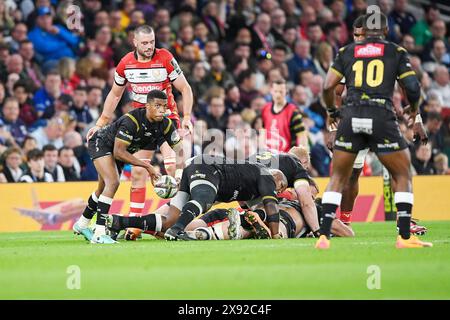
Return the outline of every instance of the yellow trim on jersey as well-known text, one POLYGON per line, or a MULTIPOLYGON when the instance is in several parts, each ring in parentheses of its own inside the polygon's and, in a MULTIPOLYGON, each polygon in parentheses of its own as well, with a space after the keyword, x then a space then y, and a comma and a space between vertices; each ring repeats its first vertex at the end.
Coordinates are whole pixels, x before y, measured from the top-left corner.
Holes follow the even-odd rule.
POLYGON ((404 78, 412 75, 416 75, 415 71, 409 71, 407 72, 406 72, 399 76, 399 79, 403 79, 404 78))
POLYGON ((139 123, 138 122, 134 116, 128 113, 125 115, 127 116, 135 123, 137 127, 137 131, 141 130, 140 129, 139 123))
POLYGON ((302 115, 300 114, 296 114, 291 120, 291 122, 293 122, 298 119, 302 119, 302 115))
POLYGON ((169 121, 168 126, 165 130, 164 128, 164 133, 162 134, 166 135, 169 131, 171 127, 172 123, 172 121, 169 117, 168 119, 169 121))
POLYGON ((330 70, 334 72, 334 73, 340 77, 343 77, 343 74, 336 70, 335 68, 331 67, 330 70))
POLYGON ((277 198, 273 196, 265 196, 261 199, 263 200, 270 199, 277 201, 277 198))
POLYGON ((397 51, 402 51, 407 52, 407 50, 406 49, 402 47, 399 47, 398 46, 397 51))
POLYGON ((346 48, 347 47, 343 47, 339 49, 339 52, 343 52, 346 48))
POLYGON ((132 143, 129 141, 124 140, 120 138, 118 138, 116 137, 115 139, 119 140, 127 144, 128 145, 132 143))
POLYGON ((303 123, 299 123, 301 124, 297 124, 296 126, 292 127, 292 130, 299 129, 297 128, 303 127, 303 123))

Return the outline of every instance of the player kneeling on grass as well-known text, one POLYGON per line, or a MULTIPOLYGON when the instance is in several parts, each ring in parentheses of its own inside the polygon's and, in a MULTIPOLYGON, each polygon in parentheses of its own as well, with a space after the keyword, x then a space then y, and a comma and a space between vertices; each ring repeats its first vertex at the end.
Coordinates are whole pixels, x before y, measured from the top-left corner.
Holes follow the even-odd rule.
POLYGON ((115 215, 108 217, 107 225, 110 230, 117 232, 125 228, 132 227, 139 228, 145 231, 149 230, 158 232, 166 230, 165 235, 166 240, 193 240, 185 234, 184 229, 193 219, 210 209, 215 202, 247 201, 261 199, 268 214, 267 220, 274 238, 278 238, 279 215, 276 194, 285 190, 287 185, 286 177, 280 170, 268 169, 260 164, 247 162, 239 164, 225 158, 202 155, 192 159, 191 163, 184 169, 178 193, 171 201, 168 213, 162 217, 158 214, 151 214, 140 217, 126 217, 115 215))
POLYGON ((154 150, 158 147, 161 149, 166 148, 177 149, 181 140, 172 121, 164 116, 167 106, 167 96, 163 91, 153 90, 147 94, 147 103, 145 108, 135 109, 124 115, 111 124, 102 128, 95 133, 88 142, 88 150, 99 176, 98 189, 89 197, 88 204, 82 215, 73 227, 74 233, 81 234, 92 243, 116 243, 105 231, 105 219, 108 214, 113 198, 119 186, 120 173, 125 163, 141 167, 146 169, 153 181, 158 178, 156 171, 149 163, 139 160, 132 154, 141 149, 148 150, 154 150), (88 227, 95 212, 97 216, 95 233, 88 227))

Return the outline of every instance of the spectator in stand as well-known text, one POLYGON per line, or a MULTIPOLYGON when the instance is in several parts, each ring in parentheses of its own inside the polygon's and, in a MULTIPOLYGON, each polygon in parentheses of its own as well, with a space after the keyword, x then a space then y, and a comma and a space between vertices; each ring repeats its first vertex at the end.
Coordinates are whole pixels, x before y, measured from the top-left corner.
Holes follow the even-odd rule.
POLYGON ((17 144, 22 144, 24 140, 28 133, 25 123, 19 118, 20 110, 19 106, 19 102, 15 97, 10 97, 5 100, 2 110, 3 115, 2 120, 4 124, 5 129, 10 132, 17 144))
MULTIPOLYGON (((193 65, 190 77, 189 78, 189 83, 192 89, 194 98, 198 102, 203 102, 205 93, 206 93, 209 87, 205 79, 206 75, 206 70, 204 61, 198 61, 193 65)), ((194 113, 198 113, 198 108, 197 103, 194 103, 194 113)))
POLYGON ((19 117, 25 124, 27 128, 31 127, 36 120, 38 119, 36 110, 35 109, 30 98, 31 94, 28 83, 24 81, 19 81, 15 83, 13 88, 14 96, 18 100, 20 110, 19 117))
POLYGON ((401 34, 404 35, 409 34, 412 28, 416 23, 416 19, 412 13, 407 10, 408 0, 394 0, 394 6, 393 10, 390 14, 390 17, 392 17, 397 25, 399 26, 401 34))
POLYGON ((83 138, 79 133, 75 131, 65 133, 63 141, 65 147, 72 149, 76 158, 76 162, 73 163, 79 162, 80 170, 80 179, 84 181, 96 181, 98 177, 97 172, 90 157, 86 146, 83 142, 83 138))
POLYGON ((41 127, 31 133, 31 136, 35 138, 37 143, 37 147, 40 149, 47 144, 53 144, 57 148, 62 148, 63 144, 62 138, 65 130, 65 126, 63 121, 60 117, 55 117, 50 119, 45 127, 41 127))
POLYGON ((416 47, 414 38, 409 34, 404 34, 401 41, 400 45, 405 48, 408 52, 410 54, 418 54, 419 52, 417 48, 416 47))
POLYGON ((431 34, 432 36, 430 41, 429 41, 425 44, 425 48, 430 48, 434 40, 442 40, 447 48, 448 49, 450 49, 449 43, 446 37, 447 31, 446 25, 444 21, 442 19, 438 19, 434 21, 433 21, 430 28, 431 34))
POLYGON ((36 62, 35 55, 34 46, 32 42, 28 40, 20 41, 19 54, 22 56, 24 65, 24 71, 26 75, 27 79, 29 79, 32 83, 32 89, 36 89, 41 87, 44 79, 41 69, 40 65, 36 62))
POLYGON ((95 53, 101 56, 104 62, 105 66, 109 69, 114 67, 114 58, 113 60, 114 53, 111 47, 110 48, 110 43, 112 39, 112 33, 110 27, 105 25, 101 27, 96 31, 94 39, 88 39, 87 47, 88 49, 88 53, 95 53))
POLYGON ((218 4, 213 1, 208 1, 205 5, 203 9, 202 16, 203 20, 208 28, 209 32, 211 38, 219 42, 224 39, 225 35, 225 28, 224 23, 219 15, 219 11, 218 4))
POLYGON ((275 44, 275 39, 271 32, 271 21, 270 16, 266 13, 262 13, 258 15, 255 23, 252 28, 252 42, 251 44, 253 52, 256 52, 261 49, 271 53, 272 49, 275 44))
POLYGON ((23 41, 27 40, 27 37, 28 29, 25 23, 20 22, 15 24, 11 32, 11 37, 9 41, 7 42, 10 48, 11 52, 15 53, 19 51, 20 43, 23 41))
POLYGON ((21 177, 23 173, 21 166, 23 162, 23 156, 20 148, 16 147, 12 147, 7 149, 3 154, 4 162, 3 167, 0 174, 5 179, 0 179, 1 180, 5 180, 10 183, 15 182, 19 182, 21 177))
POLYGON ((439 9, 435 3, 431 3, 431 4, 423 6, 425 13, 425 18, 417 22, 412 28, 410 32, 415 39, 418 50, 422 51, 427 43, 431 40, 432 36, 431 32, 430 27, 433 21, 440 19, 440 13, 439 9))
POLYGON ((60 96, 61 92, 61 86, 62 82, 60 74, 55 70, 48 72, 45 79, 44 87, 38 90, 35 94, 33 99, 33 103, 36 109, 37 113, 39 119, 47 119, 51 118, 54 114, 54 101, 60 96))
POLYGON ((431 160, 432 156, 432 151, 431 146, 429 143, 425 145, 421 144, 417 146, 415 152, 412 157, 412 163, 417 175, 431 175, 435 174, 435 170, 433 164, 431 160))
POLYGON ((233 83, 230 83, 226 86, 225 91, 225 99, 226 113, 230 115, 230 114, 235 113, 240 113, 243 109, 243 107, 240 103, 240 94, 239 87, 233 83))
POLYGON ((329 43, 325 42, 321 42, 317 48, 315 57, 314 62, 315 69, 317 70, 318 74, 324 78, 325 78, 328 71, 333 61, 333 49, 331 45, 329 43))
POLYGON ((58 163, 58 150, 55 146, 51 144, 48 144, 43 147, 44 167, 45 172, 50 174, 52 177, 54 182, 65 182, 65 180, 64 173, 62 168, 58 163))
POLYGON ((253 98, 259 94, 257 90, 255 88, 255 75, 253 71, 249 69, 248 70, 242 71, 239 75, 237 79, 237 82, 239 86, 240 94, 240 103, 244 108, 249 106, 252 99, 253 98))
POLYGON ((430 52, 426 54, 423 60, 424 64, 423 65, 423 69, 432 75, 436 70, 439 65, 443 65, 449 69, 450 69, 450 55, 445 44, 443 40, 437 39, 430 44, 432 48, 430 52))
POLYGON ((312 22, 308 24, 307 31, 307 38, 310 42, 310 52, 311 56, 315 56, 318 47, 324 40, 325 42, 325 36, 321 27, 319 23, 315 22, 312 22))
POLYGON ((87 97, 86 104, 89 110, 92 119, 98 119, 101 113, 102 104, 103 102, 102 95, 102 91, 100 87, 94 86, 89 86, 87 90, 87 97))
POLYGON ((429 140, 428 144, 431 146, 432 154, 435 155, 444 151, 444 131, 442 126, 443 122, 442 116, 438 113, 434 112, 427 113, 427 119, 425 125, 426 130, 428 134, 429 140))
POLYGON ((86 104, 87 100, 87 88, 85 87, 78 86, 75 90, 73 98, 73 106, 71 110, 72 115, 76 119, 77 123, 76 130, 82 134, 91 122, 92 123, 94 119, 92 117, 88 105, 86 104))
POLYGON ((434 157, 434 162, 435 174, 440 175, 450 175, 450 170, 448 164, 448 159, 447 155, 443 153, 440 153, 434 157))
POLYGON ((434 80, 430 88, 432 92, 438 95, 440 99, 443 103, 445 108, 450 108, 450 78, 449 71, 446 67, 441 65, 436 67, 434 73, 434 80))
POLYGON ((286 15, 284 11, 280 8, 276 8, 271 12, 269 12, 271 20, 271 24, 272 28, 271 28, 270 32, 273 36, 276 43, 280 43, 283 42, 283 36, 284 28, 286 24, 286 15))
POLYGON ((26 161, 26 156, 30 150, 37 149, 38 146, 36 138, 32 137, 34 136, 28 135, 24 140, 22 147, 22 152, 24 156, 24 160, 26 161))
POLYGON ((288 51, 288 55, 289 55, 295 51, 295 46, 299 38, 299 31, 296 25, 286 25, 284 29, 283 40, 284 43, 287 47, 288 51))
POLYGON ((284 79, 288 79, 289 75, 289 70, 286 62, 287 60, 288 49, 287 48, 284 44, 280 43, 274 46, 272 56, 273 65, 280 69, 282 76, 284 79))
POLYGON ((227 124, 228 118, 225 112, 225 104, 223 96, 215 95, 208 98, 208 115, 204 119, 207 123, 208 129, 218 129, 225 132, 227 124))
POLYGON ((39 149, 31 149, 27 154, 27 160, 28 170, 24 172, 24 173, 20 179, 20 182, 25 182, 29 183, 38 182, 53 182, 52 176, 44 170, 44 156, 43 152, 39 149))
POLYGON ((298 78, 299 72, 305 69, 311 70, 315 73, 316 72, 313 61, 311 58, 310 51, 311 48, 309 40, 298 40, 295 45, 295 51, 294 55, 287 63, 289 70, 289 81, 293 83, 298 84, 300 79, 298 78))
POLYGON ((76 67, 76 63, 74 59, 68 58, 66 57, 59 60, 58 65, 58 72, 60 75, 62 84, 61 89, 61 93, 73 95, 74 90, 77 86, 78 79, 76 79, 75 75, 76 67))
POLYGON ((338 23, 341 28, 340 39, 339 43, 344 44, 348 43, 349 35, 349 30, 344 20, 346 7, 345 6, 344 0, 332 0, 332 1, 330 5, 331 12, 332 10, 333 20, 331 20, 337 23, 338 23))
POLYGON ((54 61, 58 61, 61 57, 69 57, 74 58, 75 54, 74 53, 79 43, 79 37, 75 35, 62 26, 53 24, 53 15, 51 9, 48 7, 39 7, 37 10, 36 26, 29 32, 28 37, 33 44, 36 51, 40 56, 43 62, 48 64, 50 68, 55 66, 54 61))
POLYGON ((59 149, 58 154, 58 162, 59 164, 62 168, 64 173, 65 181, 79 181, 80 179, 80 172, 76 169, 75 164, 75 158, 73 150, 71 148, 65 147, 64 146, 59 149))
POLYGON ((222 55, 218 53, 211 56, 209 61, 210 65, 210 70, 206 76, 205 81, 211 86, 218 86, 225 87, 226 84, 230 83, 234 83, 234 80, 231 74, 227 72, 222 55))

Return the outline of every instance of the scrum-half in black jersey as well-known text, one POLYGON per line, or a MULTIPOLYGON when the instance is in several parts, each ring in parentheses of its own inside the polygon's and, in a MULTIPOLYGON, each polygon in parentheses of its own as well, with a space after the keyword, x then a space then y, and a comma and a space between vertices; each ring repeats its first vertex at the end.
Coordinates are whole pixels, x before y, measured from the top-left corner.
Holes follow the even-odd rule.
POLYGON ((146 108, 137 108, 123 115, 119 119, 97 131, 98 138, 102 140, 103 145, 109 146, 113 149, 115 139, 119 139, 128 144, 127 152, 134 153, 142 149, 153 150, 162 145, 166 140, 171 147, 179 143, 181 139, 172 120, 165 117, 159 122, 151 122, 146 118, 146 108))
POLYGON ((409 61, 407 50, 391 42, 378 38, 368 38, 363 41, 353 43, 340 49, 330 70, 341 76, 345 77, 345 82, 347 89, 347 98, 346 102, 357 102, 362 99, 380 99, 392 102, 395 81, 400 80, 409 76, 416 76, 409 61))
POLYGON ((281 153, 277 154, 269 152, 262 152, 248 158, 251 161, 255 161, 263 165, 268 168, 273 169, 278 169, 283 172, 287 179, 289 188, 293 188, 296 181, 302 179, 306 180, 310 183, 314 183, 312 179, 306 170, 300 162, 296 157, 290 154, 286 153, 281 153))

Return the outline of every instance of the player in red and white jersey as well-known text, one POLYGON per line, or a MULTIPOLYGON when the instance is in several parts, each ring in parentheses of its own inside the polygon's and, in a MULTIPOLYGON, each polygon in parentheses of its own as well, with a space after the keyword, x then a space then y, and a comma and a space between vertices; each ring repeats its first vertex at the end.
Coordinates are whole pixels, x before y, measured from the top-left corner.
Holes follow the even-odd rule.
POLYGON ((270 87, 271 96, 273 101, 266 103, 262 111, 262 118, 264 127, 266 131, 266 141, 268 149, 275 152, 288 152, 292 146, 302 145, 309 151, 307 132, 303 124, 302 117, 297 107, 293 104, 287 102, 286 97, 287 91, 285 79, 280 79, 272 83, 270 87))
MULTIPOLYGON (((124 56, 116 68, 114 84, 105 101, 103 111, 95 126, 88 131, 87 140, 100 128, 108 124, 112 119, 115 110, 126 88, 129 88, 134 107, 145 107, 147 93, 155 89, 164 91, 168 97, 168 107, 167 114, 168 118, 175 122, 176 126, 185 130, 181 135, 186 137, 192 133, 191 114, 193 99, 192 90, 177 62, 169 51, 155 48, 155 31, 149 26, 145 25, 139 27, 135 30, 134 43, 136 50, 124 56), (183 105, 183 119, 180 127, 180 119, 172 91, 172 85, 181 92, 183 105)), ((149 174, 140 167, 133 167, 131 174, 130 211, 131 215, 141 214, 145 205, 146 183, 149 174)), ((177 158, 173 150, 161 148, 165 166, 169 174, 181 177, 181 169, 184 163, 182 155, 177 158)), ((140 159, 151 159, 153 155, 152 151, 140 150, 133 155, 140 159)))

